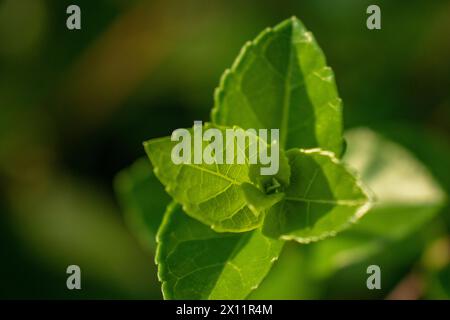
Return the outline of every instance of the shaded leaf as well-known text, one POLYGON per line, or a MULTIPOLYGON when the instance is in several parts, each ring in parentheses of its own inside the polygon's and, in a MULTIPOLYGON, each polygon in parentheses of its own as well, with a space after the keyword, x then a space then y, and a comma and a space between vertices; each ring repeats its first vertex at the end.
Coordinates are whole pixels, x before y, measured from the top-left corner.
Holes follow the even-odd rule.
POLYGON ((283 242, 265 237, 258 230, 242 233, 217 233, 203 224, 191 218, 184 213, 179 205, 172 203, 167 209, 164 219, 158 234, 158 247, 156 259, 159 277, 162 282, 162 288, 165 299, 244 299, 250 292, 256 288, 268 272, 281 251, 283 242))
POLYGON ((349 131, 346 135, 348 143, 348 149, 344 158, 346 162, 361 173, 361 179, 374 193, 376 200, 371 210, 354 226, 334 238, 314 245, 314 269, 320 274, 328 274, 337 269, 364 261, 370 257, 376 255, 397 242, 410 236, 433 217, 445 203, 445 195, 427 170, 409 151, 368 129, 361 128, 349 131))
POLYGON ((156 234, 162 220, 163 215, 167 206, 171 201, 170 197, 165 191, 163 186, 154 175, 152 166, 146 157, 138 160, 130 167, 121 171, 115 178, 115 190, 124 213, 125 220, 131 229, 144 246, 154 251, 156 244, 156 234))
POLYGON ((293 240, 303 243, 320 240, 336 234, 360 218, 370 207, 369 196, 359 180, 350 173, 347 169, 332 153, 316 149, 305 150, 299 149, 291 149, 286 153, 291 170, 291 183, 284 191, 285 197, 270 209, 264 222, 263 232, 267 235, 287 240, 293 240))

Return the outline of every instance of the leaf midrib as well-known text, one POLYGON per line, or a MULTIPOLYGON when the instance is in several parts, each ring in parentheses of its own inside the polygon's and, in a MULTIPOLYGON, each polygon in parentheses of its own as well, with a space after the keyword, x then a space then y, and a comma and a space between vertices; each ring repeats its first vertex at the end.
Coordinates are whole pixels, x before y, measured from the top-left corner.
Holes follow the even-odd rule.
POLYGON ((185 165, 192 168, 197 169, 204 172, 211 174, 230 182, 231 183, 236 185, 240 185, 242 183, 238 181, 222 174, 218 172, 210 170, 201 166, 197 166, 199 165, 185 163, 184 165, 185 165))
POLYGON ((292 41, 293 34, 294 30, 293 31, 294 26, 291 24, 290 46, 286 77, 284 85, 285 89, 284 91, 283 102, 282 118, 281 127, 281 138, 280 144, 284 149, 286 145, 286 140, 288 128, 289 116, 289 112, 291 93, 291 85, 290 85, 292 69, 293 51, 294 51, 292 41))
POLYGON ((363 198, 359 199, 343 199, 338 200, 320 199, 310 199, 298 197, 285 197, 284 200, 289 201, 300 202, 311 203, 324 204, 328 204, 344 206, 355 206, 364 205, 367 201, 368 200, 363 198))

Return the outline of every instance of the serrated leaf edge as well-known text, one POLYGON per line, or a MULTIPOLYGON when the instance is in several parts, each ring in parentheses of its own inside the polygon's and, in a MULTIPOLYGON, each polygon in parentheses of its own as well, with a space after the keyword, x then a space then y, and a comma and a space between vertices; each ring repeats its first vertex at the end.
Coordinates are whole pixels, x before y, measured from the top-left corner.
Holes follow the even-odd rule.
POLYGON ((338 229, 338 230, 330 232, 325 232, 318 236, 306 237, 300 237, 292 235, 283 235, 279 238, 286 241, 295 241, 301 244, 306 244, 326 239, 327 238, 336 236, 340 232, 346 229, 363 217, 372 207, 374 203, 374 197, 373 193, 362 181, 358 172, 357 172, 342 161, 337 158, 334 152, 324 150, 320 148, 304 149, 298 148, 300 149, 289 149, 292 150, 297 150, 302 153, 307 154, 319 154, 330 158, 330 160, 334 163, 344 167, 345 170, 354 177, 356 185, 359 187, 367 198, 367 201, 361 206, 357 209, 355 213, 349 221, 338 229))
POLYGON ((247 41, 244 45, 240 50, 238 55, 230 68, 225 69, 221 77, 219 82, 219 86, 214 90, 214 105, 211 111, 211 119, 214 124, 215 122, 216 116, 220 110, 219 109, 219 101, 221 93, 227 89, 225 88, 229 77, 236 72, 244 58, 251 48, 255 47, 261 39, 280 28, 287 23, 296 23, 304 26, 297 17, 293 16, 289 19, 285 20, 273 27, 268 27, 258 34, 253 40, 247 41))

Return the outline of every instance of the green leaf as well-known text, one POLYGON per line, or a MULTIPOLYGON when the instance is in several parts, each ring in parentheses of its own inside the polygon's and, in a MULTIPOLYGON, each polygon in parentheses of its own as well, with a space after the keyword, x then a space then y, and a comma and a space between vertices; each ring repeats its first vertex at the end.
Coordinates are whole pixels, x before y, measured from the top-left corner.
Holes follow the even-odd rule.
POLYGON ((441 206, 445 200, 445 194, 426 168, 408 151, 399 145, 384 138, 369 129, 359 128, 351 131, 347 133, 348 148, 344 160, 346 162, 359 172, 363 181, 369 186, 376 196, 376 208, 398 206, 441 206))
POLYGON ((305 150, 301 149, 291 149, 286 153, 291 170, 291 184, 284 190, 285 196, 283 200, 274 205, 269 211, 264 222, 263 230, 266 235, 287 240, 293 240, 303 243, 320 240, 336 234, 360 218, 369 208, 371 203, 367 192, 363 186, 332 153, 318 149, 305 150))
POLYGON ((370 257, 381 253, 400 241, 411 236, 422 226, 436 215, 445 203, 445 195, 426 168, 407 150, 401 146, 388 140, 366 128, 360 128, 349 131, 346 135, 349 147, 343 160, 361 173, 361 179, 373 192, 376 199, 372 209, 354 226, 332 239, 315 244, 313 260, 315 260, 314 269, 320 274, 324 275, 341 268, 364 261, 370 257))
POLYGON ((384 138, 370 130, 361 128, 350 131, 347 135, 349 146, 344 160, 359 172, 362 180, 374 193, 376 200, 370 214, 365 217, 357 227, 358 232, 365 232, 369 234, 391 239, 401 239, 418 228, 425 222, 430 220, 445 203, 445 194, 426 168, 408 151, 402 147, 384 138))
POLYGON ((241 187, 244 193, 244 195, 250 209, 254 212, 261 212, 268 209, 278 202, 282 200, 284 196, 284 193, 279 192, 271 194, 265 194, 259 189, 253 185, 248 183, 242 183, 241 187))
POLYGON ((125 220, 132 231, 146 248, 153 252, 156 246, 156 234, 162 220, 163 215, 167 206, 171 201, 170 197, 165 191, 163 186, 156 178, 153 173, 153 169, 151 164, 145 157, 136 161, 133 165, 128 168, 123 170, 116 176, 114 185, 116 193, 123 211, 125 220))
POLYGON ((285 149, 296 148, 310 148, 319 147, 341 155, 342 141, 342 106, 336 87, 333 71, 326 64, 325 58, 312 33, 308 31, 297 18, 293 17, 272 28, 266 29, 254 40, 246 44, 231 68, 225 72, 215 93, 215 103, 211 116, 213 122, 222 125, 236 125, 243 128, 280 128, 281 146, 285 149))
MULTIPOLYGON (((155 174, 165 186, 167 191, 178 203, 182 204, 184 211, 192 217, 210 226, 218 232, 242 232, 254 229, 261 225, 264 214, 255 210, 250 209, 241 185, 245 183, 257 185, 256 181, 263 180, 255 177, 255 172, 252 168, 261 166, 249 164, 247 159, 244 164, 238 164, 236 160, 238 152, 244 152, 247 156, 248 140, 246 140, 246 150, 235 150, 235 159, 234 164, 209 164, 203 163, 199 164, 189 163, 174 164, 171 158, 172 149, 177 143, 168 137, 151 140, 145 143, 145 148, 149 157, 153 164, 155 174)), ((289 170, 287 161, 279 160, 280 167, 277 175, 271 177, 282 183, 288 183, 289 170)), ((225 135, 225 128, 205 124, 204 129, 217 128, 225 135)), ((283 151, 280 149, 280 159, 284 157, 283 151)), ((226 143, 224 141, 223 154, 225 154, 226 143)), ((202 147, 202 152, 206 147, 205 142, 202 147)), ((234 146, 238 148, 238 143, 234 146)))
POLYGON ((172 203, 167 209, 165 216, 157 237, 158 245, 156 260, 158 267, 158 275, 162 285, 163 294, 165 299, 243 299, 260 284, 281 252, 283 242, 264 237, 259 230, 242 233, 217 233, 206 226, 189 217, 184 213, 179 205, 172 203))

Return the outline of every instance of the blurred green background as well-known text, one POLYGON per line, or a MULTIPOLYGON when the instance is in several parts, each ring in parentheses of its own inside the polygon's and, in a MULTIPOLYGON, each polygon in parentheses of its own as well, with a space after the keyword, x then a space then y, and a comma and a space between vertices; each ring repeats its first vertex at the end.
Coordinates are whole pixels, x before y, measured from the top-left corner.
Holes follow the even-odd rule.
MULTIPOLYGON (((293 15, 299 17, 314 34, 335 73, 340 95, 344 102, 344 127, 368 126, 406 147, 425 164, 448 195, 450 184, 450 1, 367 1, 361 0, 221 1, 55 0, 0 0, 0 298, 161 298, 152 249, 141 245, 126 225, 113 189, 113 180, 117 173, 144 155, 142 140, 168 135, 176 128, 192 126, 193 120, 208 120, 214 90, 224 69, 230 66, 242 45, 265 28, 293 15), (82 28, 79 32, 66 29, 66 7, 74 3, 81 7, 82 28), (82 290, 69 291, 66 287, 66 266, 78 264, 82 271, 82 290), (366 7, 371 4, 379 4, 382 15, 382 30, 366 29, 366 7)), ((405 239, 385 248, 378 257, 388 260, 391 267, 383 279, 383 291, 362 290, 367 276, 344 267, 324 280, 301 270, 314 247, 289 244, 274 270, 253 298, 450 298, 450 212, 448 205, 432 220, 405 239)))

